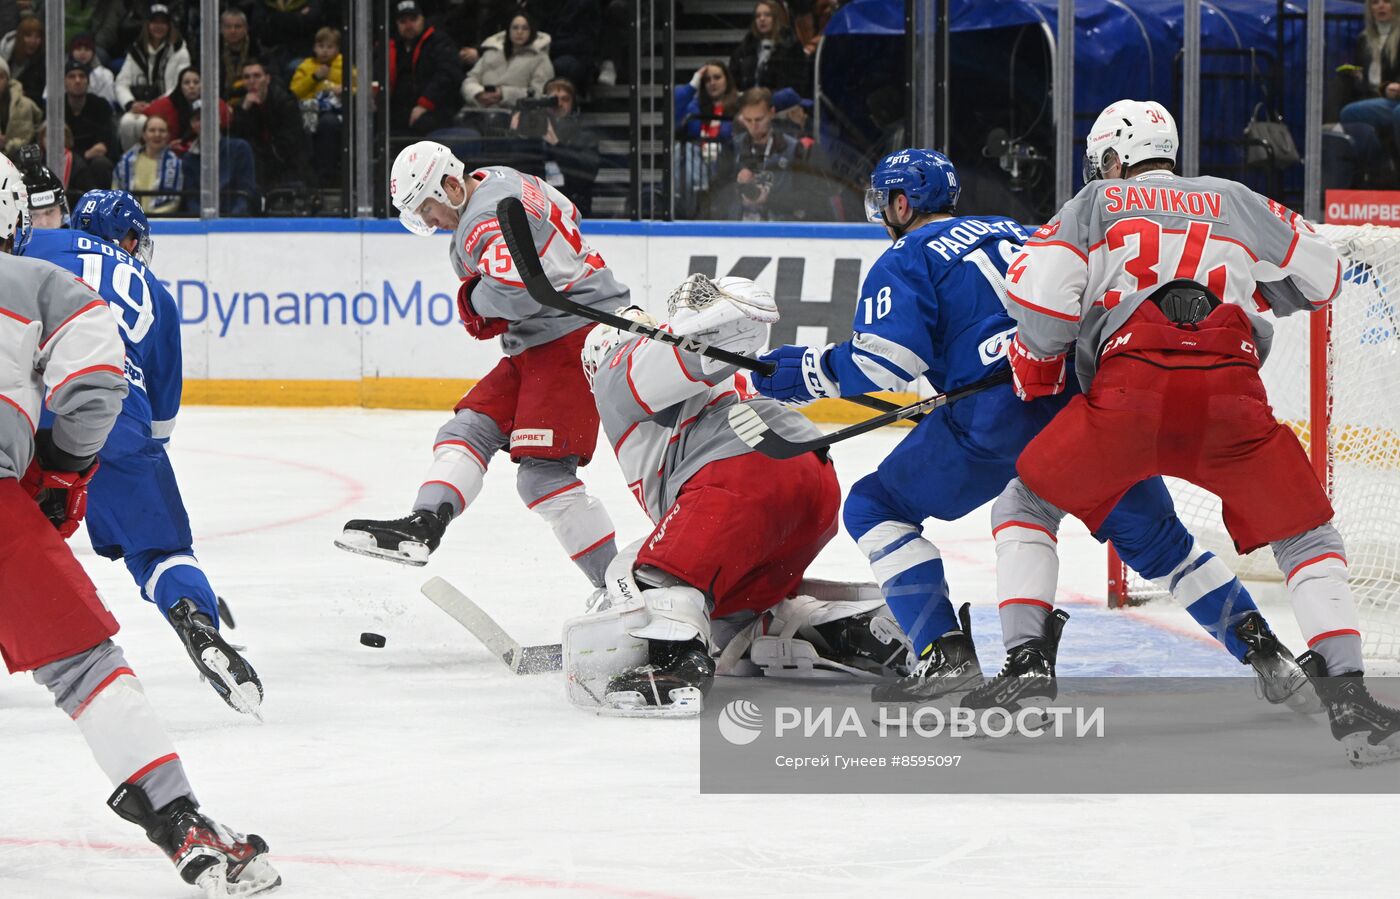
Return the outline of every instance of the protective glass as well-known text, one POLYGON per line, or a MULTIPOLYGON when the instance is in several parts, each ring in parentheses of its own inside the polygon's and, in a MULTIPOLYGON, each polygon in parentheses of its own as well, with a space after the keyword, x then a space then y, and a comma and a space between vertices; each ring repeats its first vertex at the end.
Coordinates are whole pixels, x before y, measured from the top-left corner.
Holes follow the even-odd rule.
POLYGON ((884 223, 884 210, 888 204, 890 191, 881 189, 868 188, 865 195, 865 209, 867 221, 874 223, 884 223))

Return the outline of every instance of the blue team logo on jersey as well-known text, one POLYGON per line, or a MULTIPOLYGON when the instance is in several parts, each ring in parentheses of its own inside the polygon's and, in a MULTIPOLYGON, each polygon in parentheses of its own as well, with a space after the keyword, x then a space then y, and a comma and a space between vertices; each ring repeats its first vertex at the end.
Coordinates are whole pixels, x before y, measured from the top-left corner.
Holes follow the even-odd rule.
POLYGON ((1006 357, 1009 351, 1009 347, 1017 332, 1018 327, 1014 326, 1003 331, 993 335, 979 345, 979 356, 984 366, 989 366, 1001 359, 1006 357))

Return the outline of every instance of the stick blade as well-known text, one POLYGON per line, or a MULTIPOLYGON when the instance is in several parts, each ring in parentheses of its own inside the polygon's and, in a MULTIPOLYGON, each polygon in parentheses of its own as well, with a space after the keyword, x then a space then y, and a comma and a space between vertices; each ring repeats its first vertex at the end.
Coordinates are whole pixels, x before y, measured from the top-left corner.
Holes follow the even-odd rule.
POLYGON ((522 202, 517 197, 509 196, 500 200, 497 206, 497 215, 505 241, 517 268, 527 280, 544 276, 543 266, 531 236, 530 220, 522 202))
POLYGON ((483 609, 441 577, 433 577, 422 585, 421 591, 426 597, 480 640, 487 649, 513 671, 518 671, 522 660, 521 645, 506 633, 483 609))
POLYGON ((774 432, 757 411, 747 404, 741 403, 730 408, 728 415, 728 422, 735 435, 746 444, 758 452, 768 457, 781 460, 796 457, 809 450, 804 445, 790 442, 774 432))

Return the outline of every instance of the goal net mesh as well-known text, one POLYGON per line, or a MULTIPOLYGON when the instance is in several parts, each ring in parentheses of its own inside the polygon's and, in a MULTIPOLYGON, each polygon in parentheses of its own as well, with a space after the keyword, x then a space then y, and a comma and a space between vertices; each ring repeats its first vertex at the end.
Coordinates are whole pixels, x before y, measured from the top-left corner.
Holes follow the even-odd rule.
MULTIPOLYGON (((1344 538, 1352 588, 1358 606, 1367 657, 1400 660, 1400 228, 1369 226, 1322 226, 1318 229, 1344 253, 1342 290, 1332 305, 1330 329, 1314 327, 1305 313, 1276 320, 1273 348, 1261 371, 1276 416, 1294 430, 1311 453, 1314 438, 1326 434, 1328 487, 1336 512, 1335 523, 1344 538), (1311 398, 1314 384, 1325 388, 1325 417, 1316 422, 1311 398), (1325 352, 1313 352, 1313 340, 1325 341, 1325 352)), ((1245 556, 1237 555, 1221 522, 1219 499, 1188 483, 1168 479, 1181 519, 1205 548, 1221 557, 1245 580, 1282 580, 1268 546, 1245 556)), ((1128 572, 1109 572, 1123 578, 1120 600, 1138 602, 1164 595, 1155 587, 1128 572)))

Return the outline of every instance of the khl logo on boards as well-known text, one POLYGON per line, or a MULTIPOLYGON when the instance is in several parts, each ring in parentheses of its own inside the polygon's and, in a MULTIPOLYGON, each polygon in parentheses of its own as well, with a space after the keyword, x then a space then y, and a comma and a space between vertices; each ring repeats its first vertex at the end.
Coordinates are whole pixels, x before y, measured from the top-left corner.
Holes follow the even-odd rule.
POLYGON ((720 712, 717 719, 718 728, 722 736, 732 745, 741 746, 750 744, 760 736, 763 728, 763 713, 753 702, 743 699, 735 699, 726 704, 720 712))

